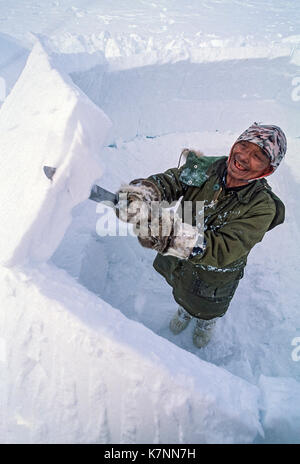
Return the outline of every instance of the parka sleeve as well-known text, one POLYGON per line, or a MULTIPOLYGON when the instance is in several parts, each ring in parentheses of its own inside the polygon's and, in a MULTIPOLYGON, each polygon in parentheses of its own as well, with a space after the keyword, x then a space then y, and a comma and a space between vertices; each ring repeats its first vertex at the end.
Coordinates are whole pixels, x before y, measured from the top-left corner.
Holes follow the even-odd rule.
POLYGON ((260 203, 250 209, 242 216, 228 222, 217 230, 207 230, 204 234, 206 245, 205 251, 203 255, 193 257, 191 260, 194 264, 199 264, 207 266, 211 266, 217 268, 222 268, 227 266, 247 255, 256 243, 260 242, 271 224, 276 213, 276 207, 274 201, 270 199, 260 203))

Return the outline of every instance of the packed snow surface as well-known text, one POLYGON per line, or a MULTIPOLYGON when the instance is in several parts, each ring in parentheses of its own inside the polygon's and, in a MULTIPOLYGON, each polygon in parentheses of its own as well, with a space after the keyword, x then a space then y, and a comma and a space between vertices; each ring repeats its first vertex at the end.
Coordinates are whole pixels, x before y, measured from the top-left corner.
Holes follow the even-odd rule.
POLYGON ((300 22, 297 1, 180 0, 155 2, 139 0, 20 1, 0 3, 0 263, 0 390, 1 406, 0 443, 300 443, 300 337, 299 296, 300 215, 297 203, 300 193, 300 22), (134 236, 112 236, 121 227, 112 211, 86 199, 94 181, 113 192, 123 183, 177 166, 182 147, 198 148, 208 155, 226 155, 239 134, 254 121, 280 125, 288 137, 288 154, 277 172, 267 179, 286 206, 286 223, 268 233, 250 254, 245 274, 226 315, 218 321, 211 343, 201 351, 192 345, 192 325, 178 337, 171 334, 167 325, 176 308, 171 289, 152 268, 155 252, 141 248, 134 236), (51 181, 43 171, 44 165, 57 168, 51 181))

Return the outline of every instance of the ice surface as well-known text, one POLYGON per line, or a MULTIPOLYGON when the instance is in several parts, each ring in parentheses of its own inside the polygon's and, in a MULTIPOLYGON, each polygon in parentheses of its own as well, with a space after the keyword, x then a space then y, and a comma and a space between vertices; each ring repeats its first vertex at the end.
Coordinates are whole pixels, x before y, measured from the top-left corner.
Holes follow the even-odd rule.
POLYGON ((37 43, 29 57, 26 66, 13 90, 2 106, 0 114, 1 137, 0 142, 0 195, 1 213, 0 236, 0 261, 6 264, 19 264, 28 261, 44 261, 50 257, 61 240, 71 220, 71 209, 77 204, 88 197, 92 183, 100 175, 101 170, 96 157, 100 150, 110 123, 106 115, 87 98, 72 82, 69 77, 53 66, 41 44, 37 43), (44 165, 57 168, 53 181, 47 178, 42 170, 44 165))

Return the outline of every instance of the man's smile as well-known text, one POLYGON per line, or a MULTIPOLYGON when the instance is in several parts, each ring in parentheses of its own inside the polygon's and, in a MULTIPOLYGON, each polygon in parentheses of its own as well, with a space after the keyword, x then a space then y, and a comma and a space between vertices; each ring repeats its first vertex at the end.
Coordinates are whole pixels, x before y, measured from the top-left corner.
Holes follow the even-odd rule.
POLYGON ((244 172, 248 170, 245 166, 238 161, 236 157, 234 157, 233 162, 234 167, 239 171, 243 171, 244 172))

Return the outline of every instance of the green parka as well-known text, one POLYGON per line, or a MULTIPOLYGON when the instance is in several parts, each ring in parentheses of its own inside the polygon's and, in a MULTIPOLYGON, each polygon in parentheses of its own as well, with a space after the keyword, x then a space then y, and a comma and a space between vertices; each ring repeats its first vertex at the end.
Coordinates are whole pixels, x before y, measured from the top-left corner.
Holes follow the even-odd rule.
MULTIPOLYGON (((204 201, 204 234, 206 245, 204 253, 185 259, 157 254, 153 264, 156 271, 163 275, 167 281, 173 288, 173 295, 177 303, 182 306, 195 317, 203 319, 209 319, 224 315, 234 294, 240 280, 243 276, 248 254, 254 245, 262 240, 265 233, 284 221, 285 208, 283 203, 273 192, 265 179, 260 179, 252 182, 241 190, 232 190, 226 191, 222 182, 226 168, 228 157, 197 156, 195 152, 189 151, 185 165, 179 168, 169 169, 163 173, 150 176, 148 180, 156 184, 161 193, 162 199, 170 203, 182 197, 181 204, 184 210, 184 201, 204 201)), ((193 215, 193 225, 196 225, 196 217, 193 215)))

